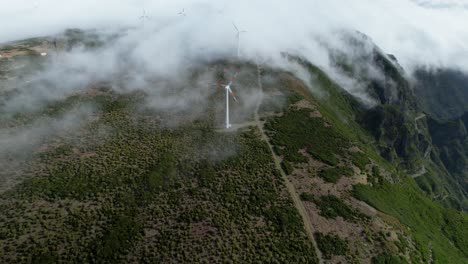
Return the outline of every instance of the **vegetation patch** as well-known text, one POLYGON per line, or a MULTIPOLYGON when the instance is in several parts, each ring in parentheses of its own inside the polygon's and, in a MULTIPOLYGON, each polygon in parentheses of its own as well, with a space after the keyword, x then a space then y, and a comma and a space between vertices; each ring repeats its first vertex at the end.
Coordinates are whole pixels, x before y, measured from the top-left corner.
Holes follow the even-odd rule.
POLYGON ((370 164, 370 161, 368 157, 365 153, 359 152, 353 152, 355 153, 351 153, 351 159, 354 165, 358 167, 361 171, 363 171, 365 170, 367 165, 370 164))
MULTIPOLYGON (((37 161, 42 166, 30 167, 32 176, 11 190, 0 195, 0 263, 39 262, 121 263, 126 262, 165 263, 212 262, 214 257, 223 263, 232 260, 239 263, 287 261, 298 263, 318 263, 315 252, 307 237, 300 216, 286 191, 267 144, 263 142, 257 130, 235 133, 216 133, 209 127, 213 119, 168 129, 147 120, 154 119, 154 113, 133 115, 135 100, 131 95, 100 96, 96 98, 96 115, 100 116, 70 140, 59 138, 57 143, 42 151, 37 161), (205 236, 193 236, 194 227, 203 233, 207 227, 217 231, 205 236), (112 128, 102 135, 97 132, 101 127, 112 128), (18 237, 29 237, 23 240, 18 237)), ((63 107, 57 105, 52 114, 63 107)))
POLYGON ((300 197, 302 201, 314 202, 315 200, 313 195, 308 193, 301 193, 300 197))
POLYGON ((408 263, 408 262, 399 256, 393 255, 388 253, 384 253, 382 254, 372 258, 372 264, 404 264, 408 263))
POLYGON ((294 163, 306 162, 307 160, 299 151, 303 149, 312 156, 330 165, 334 165, 338 164, 338 159, 336 155, 341 155, 344 153, 343 148, 347 148, 348 142, 344 138, 331 127, 326 127, 322 118, 310 118, 311 109, 289 109, 283 116, 279 117, 270 118, 264 126, 271 133, 270 137, 273 145, 277 146, 275 150, 277 154, 283 156, 286 161, 294 163))
POLYGON ((324 169, 319 172, 319 176, 327 182, 332 183, 337 183, 342 176, 348 177, 352 176, 354 172, 351 168, 343 167, 333 167, 335 168, 330 168, 324 169))
POLYGON ((325 258, 329 259, 333 256, 337 255, 338 256, 346 256, 348 252, 348 243, 347 241, 342 239, 336 235, 330 234, 325 234, 327 235, 317 232, 314 235, 319 249, 322 253, 325 258))
POLYGON ((274 207, 266 211, 266 215, 267 219, 271 221, 275 226, 281 230, 285 231, 292 230, 296 229, 302 225, 302 220, 295 209, 291 207, 284 208, 282 207, 274 207))
POLYGON ((356 221, 360 219, 364 219, 368 217, 360 213, 346 204, 340 199, 338 197, 331 195, 326 196, 322 196, 315 201, 320 210, 320 215, 321 215, 327 218, 335 218, 339 216, 343 217, 345 220, 352 221, 356 221))
POLYGON ((411 229, 411 232, 417 243, 420 245, 418 249, 427 260, 430 254, 427 247, 431 242, 434 258, 441 263, 464 263, 468 257, 468 231, 466 227, 468 224, 468 216, 464 213, 458 212, 452 209, 446 209, 439 205, 434 203, 425 196, 413 180, 409 180, 400 185, 392 184, 385 180, 379 186, 373 187, 366 185, 354 185, 354 194, 355 197, 366 202, 387 214, 394 216, 403 224, 411 229))

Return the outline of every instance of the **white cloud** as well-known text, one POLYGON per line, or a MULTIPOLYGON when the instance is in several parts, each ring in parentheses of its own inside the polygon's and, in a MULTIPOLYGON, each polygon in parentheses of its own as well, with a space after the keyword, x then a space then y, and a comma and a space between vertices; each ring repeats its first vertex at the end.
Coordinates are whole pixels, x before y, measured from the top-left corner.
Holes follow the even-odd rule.
MULTIPOLYGON (((53 34, 70 27, 115 29, 128 29, 126 36, 114 42, 109 48, 95 52, 75 50, 67 54, 62 54, 48 70, 35 78, 40 79, 46 78, 54 84, 40 89, 26 90, 19 94, 27 99, 29 94, 42 99, 44 94, 51 93, 53 99, 57 99, 88 83, 124 74, 132 76, 126 83, 130 88, 141 87, 148 83, 148 78, 175 79, 199 62, 222 58, 236 57, 236 38, 233 23, 248 31, 241 36, 241 56, 252 61, 258 55, 274 66, 285 66, 279 52, 287 52, 303 56, 335 77, 334 72, 330 69, 328 51, 324 45, 352 52, 337 33, 343 30, 357 30, 368 35, 386 52, 394 54, 408 71, 420 64, 435 66, 457 67, 468 71, 468 10, 462 9, 462 1, 449 1, 450 8, 427 8, 428 4, 441 5, 442 1, 384 0, 355 0, 351 1, 331 0, 326 1, 308 0, 281 1, 277 0, 238 1, 214 0, 133 1, 89 0, 38 0, 34 2, 27 0, 10 1, 0 0, 0 24, 5 25, 0 32, 0 40, 6 41, 28 37, 53 34), (140 17, 144 10, 150 19, 142 21, 140 17), (184 8, 186 16, 177 15, 184 8), (69 74, 79 68, 78 73, 69 74)), ((356 95, 362 97, 362 91, 349 80, 344 80, 343 85, 356 95)), ((24 102, 35 105, 29 101, 18 97, 6 104, 14 108, 24 102)), ((184 102, 183 97, 176 102, 184 102)))
MULTIPOLYGON (((334 29, 340 28, 355 29, 367 34, 387 52, 395 54, 406 68, 421 63, 446 66, 458 66, 468 70, 468 10, 463 8, 468 1, 456 0, 356 0, 350 1, 330 0, 326 1, 306 0, 281 1, 277 0, 238 1, 215 0, 174 0, 170 1, 126 0, 117 2, 109 0, 70 0, 66 1, 52 0, 23 0, 13 1, 1 0, 0 22, 3 26, 0 32, 0 40, 7 41, 30 36, 45 35, 71 27, 122 27, 133 26, 143 23, 138 19, 144 9, 151 19, 144 23, 159 26, 160 32, 146 32, 142 39, 142 48, 152 48, 148 56, 172 56, 169 51, 180 50, 192 54, 201 50, 214 53, 225 52, 229 49, 234 49, 235 43, 232 21, 249 31, 242 36, 243 53, 253 54, 259 51, 272 54, 282 50, 300 51, 310 58, 317 58, 316 63, 321 64, 321 50, 315 50, 311 37, 327 34, 334 29), (431 9, 426 6, 448 6, 452 8, 431 9), (178 16, 178 12, 184 8, 187 16, 178 16)), ((148 53, 148 49, 141 52, 148 53)))
POLYGON ((468 9, 468 1, 466 0, 412 0, 415 2, 420 5, 424 7, 431 8, 461 8, 468 9))

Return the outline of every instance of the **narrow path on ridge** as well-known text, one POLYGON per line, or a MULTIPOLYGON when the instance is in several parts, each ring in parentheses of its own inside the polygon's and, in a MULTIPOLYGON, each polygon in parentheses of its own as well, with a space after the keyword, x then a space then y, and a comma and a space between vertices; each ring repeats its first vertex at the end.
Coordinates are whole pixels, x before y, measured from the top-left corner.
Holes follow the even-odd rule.
MULTIPOLYGON (((255 121, 263 139, 268 145, 276 167, 280 173, 284 181, 288 191, 293 201, 295 207, 298 211, 302 218, 305 230, 307 235, 312 243, 316 253, 319 263, 323 263, 323 260, 321 252, 318 248, 317 244, 314 237, 314 228, 309 217, 302 201, 294 186, 287 177, 287 175, 281 166, 281 160, 275 153, 267 135, 266 134, 263 128, 264 123, 260 120, 259 113, 259 109, 263 98, 260 98, 258 102, 257 106, 255 110, 255 121)), ((261 91, 263 97, 263 86, 261 78, 261 70, 260 65, 257 64, 257 78, 258 86, 261 91)))

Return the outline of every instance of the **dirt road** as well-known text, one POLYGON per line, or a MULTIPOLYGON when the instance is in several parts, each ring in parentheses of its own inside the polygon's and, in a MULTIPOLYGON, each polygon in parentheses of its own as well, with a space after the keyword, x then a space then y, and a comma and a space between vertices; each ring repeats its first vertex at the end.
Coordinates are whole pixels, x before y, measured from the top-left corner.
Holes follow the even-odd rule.
MULTIPOLYGON (((273 149, 273 147, 269 141, 268 137, 265 132, 263 127, 264 123, 260 120, 259 113, 259 109, 263 98, 260 98, 255 111, 255 122, 262 135, 262 138, 268 145, 276 167, 280 173, 286 185, 288 191, 293 201, 294 205, 298 211, 302 218, 307 235, 311 241, 315 249, 316 254, 319 260, 319 263, 323 263, 322 255, 318 247, 314 237, 314 230, 313 226, 302 201, 293 184, 289 180, 285 172, 281 166, 281 160, 276 154, 273 149)), ((261 78, 261 69, 259 64, 257 67, 257 80, 259 89, 263 92, 263 86, 261 78)))

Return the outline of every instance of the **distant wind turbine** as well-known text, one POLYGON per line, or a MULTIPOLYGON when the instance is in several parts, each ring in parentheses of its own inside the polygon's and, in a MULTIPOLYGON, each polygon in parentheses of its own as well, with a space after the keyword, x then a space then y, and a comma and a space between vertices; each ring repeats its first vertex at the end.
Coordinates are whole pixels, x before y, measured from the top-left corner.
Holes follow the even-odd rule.
POLYGON ((239 30, 239 29, 233 21, 233 25, 236 31, 237 43, 237 56, 239 59, 240 55, 240 37, 241 33, 244 33, 248 31, 243 30, 239 30))
POLYGON ((138 18, 143 21, 143 24, 147 19, 148 21, 150 17, 146 14, 146 10, 143 10, 143 14, 138 18))
POLYGON ((179 12, 178 15, 185 16, 186 16, 185 10, 183 7, 182 11, 179 12))

